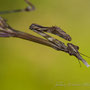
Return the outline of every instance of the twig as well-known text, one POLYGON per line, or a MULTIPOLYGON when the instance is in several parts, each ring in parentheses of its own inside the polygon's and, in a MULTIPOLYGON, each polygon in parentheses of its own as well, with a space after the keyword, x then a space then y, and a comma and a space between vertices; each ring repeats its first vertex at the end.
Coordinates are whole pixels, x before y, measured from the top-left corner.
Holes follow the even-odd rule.
POLYGON ((29 6, 24 9, 20 9, 8 11, 1 11, 0 14, 6 14, 19 12, 26 12, 24 11, 28 12, 26 11, 31 11, 35 10, 35 6, 31 3, 30 4, 29 0, 24 0, 29 6))
POLYGON ((18 31, 15 30, 13 38, 14 37, 19 38, 27 40, 41 44, 47 46, 51 47, 58 50, 59 48, 54 44, 50 42, 49 42, 46 40, 35 36, 24 32, 18 31))
POLYGON ((58 49, 58 47, 52 43, 47 41, 47 40, 40 38, 30 34, 16 30, 14 29, 6 23, 6 20, 1 17, 0 18, 0 37, 15 37, 27 40, 35 42, 41 44, 48 46, 53 48, 58 49))

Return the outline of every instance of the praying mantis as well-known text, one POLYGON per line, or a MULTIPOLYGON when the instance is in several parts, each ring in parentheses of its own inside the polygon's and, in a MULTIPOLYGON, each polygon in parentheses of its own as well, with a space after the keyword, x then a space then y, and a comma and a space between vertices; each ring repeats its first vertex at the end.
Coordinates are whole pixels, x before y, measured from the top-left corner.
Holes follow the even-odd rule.
POLYGON ((30 27, 30 29, 37 33, 45 38, 50 42, 51 42, 57 46, 58 46, 60 51, 63 51, 69 54, 69 55, 73 55, 74 56, 79 60, 81 60, 88 68, 90 66, 81 56, 79 50, 78 52, 79 48, 79 47, 71 43, 67 43, 67 46, 62 42, 56 39, 45 33, 46 32, 57 35, 57 36, 61 37, 66 40, 70 41, 73 39, 69 36, 71 35, 69 35, 60 28, 55 26, 51 27, 44 27, 37 24, 32 24, 30 27))
MULTIPOLYGON (((77 61, 82 61, 88 68, 90 65, 82 58, 81 54, 85 56, 87 56, 79 52, 79 48, 78 46, 71 43, 67 43, 67 45, 66 45, 61 41, 45 33, 50 33, 58 36, 68 41, 71 41, 72 40, 71 36, 64 31, 59 27, 55 26, 49 27, 45 27, 34 23, 30 25, 29 29, 40 35, 44 37, 45 39, 40 38, 30 34, 23 32, 22 32, 18 30, 13 29, 10 25, 8 25, 5 19, 1 17, 0 18, 0 37, 14 37, 23 39, 31 41, 44 45, 51 47, 56 50, 58 51, 62 51, 67 53, 72 56, 74 56, 79 60, 77 61)), ((27 0, 24 1, 29 5, 27 8, 23 9, 14 10, 10 11, 6 11, 0 12, 0 14, 4 14, 16 12, 30 11, 35 10, 35 7, 31 4, 33 3, 31 3, 27 0)))

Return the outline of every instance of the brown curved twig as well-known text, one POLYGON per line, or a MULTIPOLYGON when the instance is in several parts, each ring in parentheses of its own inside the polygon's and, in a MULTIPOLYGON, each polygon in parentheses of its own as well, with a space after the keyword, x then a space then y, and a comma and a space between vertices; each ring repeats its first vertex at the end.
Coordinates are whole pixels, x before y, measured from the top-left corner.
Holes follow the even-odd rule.
POLYGON ((29 6, 24 9, 19 9, 8 11, 1 11, 0 14, 6 14, 18 12, 25 12, 26 11, 27 12, 35 10, 35 6, 30 2, 28 1, 30 0, 24 0, 28 5, 29 6))

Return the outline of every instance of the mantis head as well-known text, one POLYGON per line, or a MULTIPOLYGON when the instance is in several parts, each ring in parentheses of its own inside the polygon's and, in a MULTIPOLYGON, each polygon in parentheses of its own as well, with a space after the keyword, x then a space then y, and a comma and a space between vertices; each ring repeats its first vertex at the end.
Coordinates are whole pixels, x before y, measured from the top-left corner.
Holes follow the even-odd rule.
POLYGON ((88 68, 90 66, 82 57, 78 51, 79 49, 79 47, 70 43, 67 44, 68 48, 67 46, 68 52, 69 54, 74 56, 79 60, 81 60, 88 68))

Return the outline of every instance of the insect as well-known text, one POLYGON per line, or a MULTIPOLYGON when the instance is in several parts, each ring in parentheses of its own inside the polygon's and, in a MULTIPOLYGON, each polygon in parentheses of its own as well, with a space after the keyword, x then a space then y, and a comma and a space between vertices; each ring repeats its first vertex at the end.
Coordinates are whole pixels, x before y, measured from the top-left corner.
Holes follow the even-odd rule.
POLYGON ((45 33, 46 32, 48 32, 59 36, 65 39, 66 40, 71 41, 71 39, 70 35, 69 35, 61 29, 58 27, 44 27, 37 24, 32 24, 30 27, 30 29, 39 34, 45 38, 50 42, 58 46, 60 48, 58 50, 64 51, 65 52, 69 54, 69 55, 73 55, 74 56, 79 60, 81 60, 88 68, 90 65, 83 59, 78 50, 79 50, 79 47, 71 43, 67 43, 67 46, 62 42, 56 39, 45 33))
POLYGON ((74 56, 79 60, 80 60, 88 67, 90 66, 82 57, 80 54, 82 54, 78 51, 79 49, 79 47, 71 43, 67 43, 67 46, 62 42, 47 34, 44 32, 50 32, 50 33, 60 36, 61 38, 63 34, 63 38, 66 40, 69 40, 70 42, 69 38, 70 40, 71 38, 67 33, 60 29, 62 31, 59 31, 57 30, 58 26, 55 30, 55 27, 53 30, 53 27, 44 27, 37 24, 31 24, 30 29, 39 34, 45 38, 47 39, 47 40, 34 36, 30 34, 28 34, 24 32, 19 31, 14 29, 9 25, 5 22, 7 21, 1 17, 0 18, 0 37, 15 37, 24 39, 35 42, 48 46, 49 46, 59 51, 63 51, 69 54, 70 55, 74 56), (68 39, 66 39, 67 37, 68 39))
POLYGON ((33 4, 27 0, 24 0, 28 5, 29 6, 24 9, 19 9, 8 11, 4 11, 0 12, 0 14, 6 14, 11 13, 20 12, 31 11, 35 10, 35 8, 33 4))

